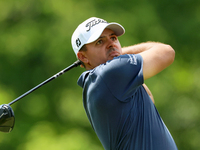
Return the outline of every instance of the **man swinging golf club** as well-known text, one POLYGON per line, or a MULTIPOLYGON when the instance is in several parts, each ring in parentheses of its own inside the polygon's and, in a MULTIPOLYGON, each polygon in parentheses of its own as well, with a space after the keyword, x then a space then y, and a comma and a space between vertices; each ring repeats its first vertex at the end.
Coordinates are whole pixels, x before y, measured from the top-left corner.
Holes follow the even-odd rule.
POLYGON ((160 72, 167 67, 173 62, 175 54, 174 50, 168 45, 160 43, 152 42, 143 43, 123 48, 122 49, 117 37, 125 33, 124 28, 120 25, 116 23, 108 23, 102 19, 93 17, 85 21, 77 27, 72 37, 72 46, 77 57, 81 61, 77 61, 73 64, 40 84, 14 100, 8 104, 0 105, 0 131, 9 132, 13 129, 15 120, 11 105, 40 87, 56 78, 72 68, 82 64, 88 71, 84 72, 79 78, 78 83, 83 89, 83 100, 86 113, 93 128, 100 140, 106 150, 158 150, 178 150, 175 143, 167 128, 162 120, 153 103, 154 101, 153 97, 149 89, 144 83, 144 81, 160 72))
POLYGON ((83 89, 83 101, 85 110, 88 118, 101 143, 106 150, 177 150, 176 145, 170 133, 161 118, 154 104, 153 96, 148 88, 144 83, 146 79, 150 78, 157 74, 174 62, 175 53, 172 47, 163 43, 153 42, 148 42, 122 48, 118 39, 118 37, 124 34, 125 30, 119 23, 109 23, 102 19, 94 17, 88 19, 79 25, 74 32, 71 40, 73 49, 77 57, 83 64, 87 71, 86 71, 78 78, 78 83, 83 89))

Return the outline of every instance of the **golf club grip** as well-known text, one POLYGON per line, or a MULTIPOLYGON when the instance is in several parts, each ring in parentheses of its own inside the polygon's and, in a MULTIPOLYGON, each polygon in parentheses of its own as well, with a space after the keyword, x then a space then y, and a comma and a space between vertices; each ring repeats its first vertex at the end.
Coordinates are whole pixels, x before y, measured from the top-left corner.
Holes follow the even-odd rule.
POLYGON ((8 105, 11 105, 27 95, 39 88, 49 82, 55 79, 66 72, 73 68, 78 66, 81 65, 81 61, 79 60, 78 60, 71 65, 59 72, 53 76, 49 78, 43 82, 36 86, 20 96, 9 103, 8 105))

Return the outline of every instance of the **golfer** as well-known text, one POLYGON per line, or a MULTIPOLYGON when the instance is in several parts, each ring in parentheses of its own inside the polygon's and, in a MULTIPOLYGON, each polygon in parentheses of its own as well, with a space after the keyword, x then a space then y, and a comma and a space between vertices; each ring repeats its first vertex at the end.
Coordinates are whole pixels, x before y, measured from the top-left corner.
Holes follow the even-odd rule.
POLYGON ((176 145, 170 133, 161 118, 155 106, 153 97, 148 87, 144 84, 145 80, 154 76, 174 62, 175 53, 172 47, 163 43, 153 42, 147 42, 123 48, 121 46, 118 37, 124 34, 125 30, 119 23, 109 23, 102 19, 94 17, 88 19, 79 25, 74 32, 71 40, 73 49, 77 57, 83 64, 87 71, 82 73, 78 80, 78 84, 83 88, 83 101, 85 110, 88 118, 93 128, 105 150, 177 150, 176 145))

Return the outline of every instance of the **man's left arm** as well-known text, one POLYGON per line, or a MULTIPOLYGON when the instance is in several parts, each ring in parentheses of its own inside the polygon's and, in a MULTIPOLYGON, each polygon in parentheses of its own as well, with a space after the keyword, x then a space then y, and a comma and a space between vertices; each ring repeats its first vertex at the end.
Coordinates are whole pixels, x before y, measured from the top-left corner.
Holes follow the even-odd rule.
MULTIPOLYGON (((153 47, 154 45, 159 44, 161 43, 157 42, 145 42, 147 43, 142 43, 131 46, 125 47, 122 48, 122 54, 137 54, 149 49, 153 47)), ((155 102, 153 96, 151 92, 145 83, 144 85, 143 83, 143 86, 147 92, 151 99, 154 104, 155 102)))
POLYGON ((173 63, 175 56, 175 52, 173 48, 169 45, 157 42, 145 42, 147 43, 142 43, 135 45, 127 47, 122 48, 122 54, 139 54, 142 56, 143 60, 143 74, 144 80, 145 80, 152 77, 160 72, 173 63))

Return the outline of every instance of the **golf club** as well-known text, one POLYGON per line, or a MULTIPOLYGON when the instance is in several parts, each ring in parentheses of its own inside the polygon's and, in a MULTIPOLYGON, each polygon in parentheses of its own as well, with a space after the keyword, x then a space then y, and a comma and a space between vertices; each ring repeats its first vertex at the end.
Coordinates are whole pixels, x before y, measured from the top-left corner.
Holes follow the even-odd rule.
POLYGON ((15 118, 14 113, 10 105, 11 105, 18 101, 32 92, 49 82, 55 79, 66 72, 73 68, 78 66, 82 64, 83 63, 79 60, 76 61, 71 65, 59 72, 53 76, 49 78, 43 82, 31 89, 17 98, 12 101, 8 104, 4 104, 0 105, 0 131, 5 132, 11 132, 13 129, 15 121, 15 118))

